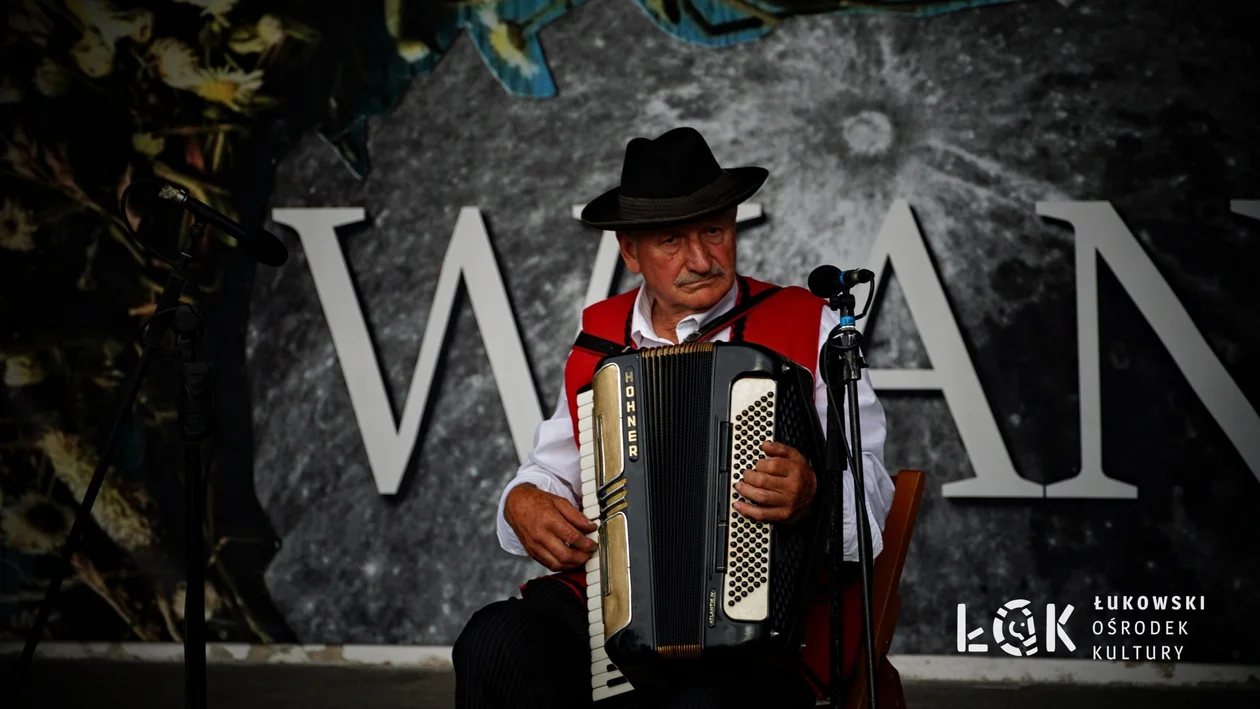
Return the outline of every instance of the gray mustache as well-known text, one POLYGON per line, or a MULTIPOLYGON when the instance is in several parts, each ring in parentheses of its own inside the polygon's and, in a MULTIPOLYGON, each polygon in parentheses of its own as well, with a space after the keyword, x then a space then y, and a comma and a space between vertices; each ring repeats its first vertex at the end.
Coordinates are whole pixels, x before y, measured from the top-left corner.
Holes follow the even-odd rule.
POLYGON ((719 265, 715 264, 710 270, 702 274, 697 274, 690 271, 678 277, 673 284, 676 286, 684 286, 711 278, 720 277, 725 275, 725 271, 719 265))

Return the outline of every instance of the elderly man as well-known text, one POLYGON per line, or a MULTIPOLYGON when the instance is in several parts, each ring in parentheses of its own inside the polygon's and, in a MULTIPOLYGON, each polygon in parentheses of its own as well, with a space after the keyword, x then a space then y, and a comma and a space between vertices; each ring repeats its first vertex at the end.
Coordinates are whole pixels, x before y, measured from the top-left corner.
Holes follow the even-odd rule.
MULTIPOLYGON (((625 267, 643 278, 643 287, 590 306, 583 312, 583 332, 635 348, 660 347, 698 339, 760 343, 814 372, 816 409, 825 426, 828 405, 825 384, 816 371, 819 352, 839 318, 822 300, 797 287, 779 289, 736 273, 736 207, 759 189, 769 173, 761 167, 721 168, 700 133, 681 127, 652 140, 636 138, 627 145, 620 186, 589 202, 581 217, 587 225, 616 232, 625 267), (744 314, 726 325, 716 322, 736 310, 744 314)), ((567 360, 564 385, 554 415, 538 427, 533 451, 503 492, 499 505, 498 536, 505 551, 530 557, 555 573, 523 585, 521 598, 495 602, 473 615, 454 647, 458 707, 590 707, 590 655, 582 569, 597 547, 586 535, 598 527, 580 511, 580 456, 574 433, 577 390, 589 382, 601 356, 576 345, 567 360)), ((820 687, 807 680, 808 672, 784 672, 765 667, 739 667, 730 676, 699 676, 665 696, 637 691, 614 698, 618 706, 713 707, 812 707, 820 687)), ((741 481, 738 493, 757 504, 736 503, 739 514, 778 524, 794 524, 815 505, 816 473, 798 451, 775 441, 762 446, 766 456, 741 481)), ((885 429, 882 409, 865 375, 858 389, 864 452, 865 494, 875 555, 882 549, 882 530, 894 490, 882 459, 885 429)), ((844 560, 857 560, 852 478, 845 475, 844 560)))

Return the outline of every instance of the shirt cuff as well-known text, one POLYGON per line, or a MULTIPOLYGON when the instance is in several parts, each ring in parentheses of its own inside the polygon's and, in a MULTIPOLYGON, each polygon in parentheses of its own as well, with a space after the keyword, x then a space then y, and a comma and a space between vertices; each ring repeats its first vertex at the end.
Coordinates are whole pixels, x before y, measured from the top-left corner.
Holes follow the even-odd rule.
POLYGON ((539 489, 573 502, 571 493, 567 487, 553 476, 541 471, 529 471, 519 473, 504 489, 499 502, 497 512, 497 532, 500 545, 507 552, 515 555, 524 556, 528 555, 511 525, 506 522, 504 515, 505 504, 509 493, 516 487, 522 484, 531 484, 539 489))

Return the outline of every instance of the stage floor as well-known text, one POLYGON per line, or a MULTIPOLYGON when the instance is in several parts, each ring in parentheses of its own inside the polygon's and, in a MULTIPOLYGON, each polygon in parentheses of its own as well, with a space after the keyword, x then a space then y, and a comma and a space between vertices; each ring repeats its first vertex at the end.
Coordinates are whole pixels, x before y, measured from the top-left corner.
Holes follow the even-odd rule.
MULTIPOLYGON (((209 672, 208 708, 213 709, 343 709, 350 706, 377 709, 447 709, 454 704, 454 677, 448 672, 425 672, 420 670, 299 665, 211 665, 209 672)), ((1038 709, 1118 709, 1126 706, 1147 709, 1184 709, 1195 707, 1253 709, 1260 706, 1260 687, 1163 689, 1144 687, 1109 687, 1056 684, 1019 685, 915 681, 905 683, 909 708, 1038 709)), ((87 660, 44 660, 36 662, 28 690, 20 703, 0 694, 0 707, 7 709, 56 709, 73 707, 87 709, 174 709, 183 706, 182 666, 176 663, 87 660)))

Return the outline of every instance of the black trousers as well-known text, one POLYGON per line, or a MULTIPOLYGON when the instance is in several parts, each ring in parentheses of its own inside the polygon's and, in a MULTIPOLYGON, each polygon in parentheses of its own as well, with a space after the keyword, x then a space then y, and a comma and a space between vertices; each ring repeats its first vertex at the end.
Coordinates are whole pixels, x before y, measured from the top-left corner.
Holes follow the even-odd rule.
MULTIPOLYGON (((453 646, 453 660, 457 681, 457 709, 494 709, 510 707, 521 709, 587 709, 591 707, 590 660, 586 605, 562 582, 546 578, 532 581, 523 590, 522 597, 492 603, 474 614, 453 646)), ((811 685, 794 673, 758 667, 743 667, 728 676, 695 677, 662 696, 638 690, 616 698, 616 706, 657 709, 755 709, 812 707, 816 699, 811 685)))

